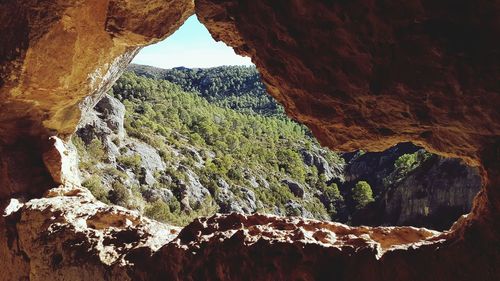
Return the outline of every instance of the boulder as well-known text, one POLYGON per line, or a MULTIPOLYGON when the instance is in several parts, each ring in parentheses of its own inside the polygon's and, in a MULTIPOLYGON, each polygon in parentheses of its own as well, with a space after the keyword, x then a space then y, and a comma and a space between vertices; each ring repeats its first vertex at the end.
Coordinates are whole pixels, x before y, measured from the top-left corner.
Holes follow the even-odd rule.
POLYGON ((170 190, 166 188, 158 188, 160 189, 152 188, 148 188, 146 189, 145 189, 141 192, 143 197, 144 198, 149 202, 153 202, 159 200, 163 201, 168 203, 171 200, 175 198, 175 197, 171 190, 170 190))
POLYGON ((336 165, 332 167, 330 164, 321 154, 304 149, 303 148, 300 152, 302 156, 304 163, 309 166, 315 166, 318 171, 318 173, 323 174, 328 181, 334 178, 343 179, 342 174, 343 167, 337 167, 336 162, 331 164, 336 165))
POLYGON ((305 218, 314 218, 313 214, 306 210, 302 205, 295 201, 291 200, 289 200, 285 205, 286 215, 289 216, 299 216, 305 218))

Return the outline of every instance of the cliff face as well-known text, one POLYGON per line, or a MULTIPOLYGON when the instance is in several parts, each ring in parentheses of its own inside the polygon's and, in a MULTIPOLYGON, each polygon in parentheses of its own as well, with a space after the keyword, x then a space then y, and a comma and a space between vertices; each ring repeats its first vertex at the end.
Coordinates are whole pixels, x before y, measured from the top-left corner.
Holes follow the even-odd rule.
MULTIPOLYGON (((357 149, 381 150, 401 141, 413 141, 433 152, 461 158, 479 167, 484 188, 476 198, 472 213, 455 224, 451 232, 436 236, 422 229, 352 228, 324 223, 251 216, 227 216, 194 222, 169 243, 164 239, 153 247, 137 243, 143 237, 156 237, 143 219, 127 215, 127 219, 107 220, 114 211, 109 209, 90 220, 101 207, 92 204, 92 197, 80 197, 77 192, 48 192, 45 199, 32 199, 18 209, 10 204, 1 220, 0 252, 2 264, 2 279, 62 280, 84 278, 97 280, 156 279, 254 279, 423 280, 498 280, 500 253, 500 137, 499 96, 500 5, 494 1, 410 1, 395 4, 383 1, 265 1, 197 0, 196 13, 213 35, 234 47, 239 53, 251 55, 271 93, 284 104, 289 114, 306 123, 323 143, 341 150, 357 149), (102 244, 106 252, 95 251, 93 247, 102 244)), ((59 181, 70 185, 63 140, 47 138, 56 134, 64 140, 74 131, 80 115, 79 102, 86 96, 99 96, 114 79, 138 48, 168 35, 180 25, 193 9, 192 1, 136 1, 130 0, 98 1, 8 1, 0 3, 0 64, 0 98, 0 199, 11 198, 13 194, 36 196, 59 181)), ((93 103, 91 98, 80 107, 86 108, 93 103)))
MULTIPOLYGON (((160 148, 149 145, 143 141, 129 136, 123 125, 134 119, 129 112, 125 122, 125 106, 118 100, 107 94, 92 110, 86 113, 75 134, 82 142, 78 147, 80 155, 80 170, 83 186, 87 186, 96 197, 104 202, 116 199, 114 185, 124 182, 126 195, 124 200, 110 202, 144 211, 150 202, 161 201, 172 206, 172 202, 179 202, 180 209, 188 209, 185 214, 171 214, 178 217, 186 216, 193 211, 199 210, 213 202, 213 212, 251 214, 256 212, 280 216, 293 215, 308 218, 344 222, 350 225, 391 226, 409 225, 447 231, 460 216, 471 211, 473 199, 481 188, 481 179, 476 168, 468 167, 459 159, 439 157, 409 143, 402 143, 381 152, 354 152, 341 154, 344 161, 321 156, 324 150, 316 145, 306 148, 301 144, 300 151, 303 160, 296 165, 313 166, 326 178, 325 185, 335 183, 343 196, 333 199, 315 182, 302 183, 288 179, 284 173, 277 176, 295 195, 285 205, 285 211, 279 208, 278 202, 264 202, 254 193, 271 188, 267 179, 256 180, 262 173, 247 166, 251 159, 241 164, 250 180, 244 181, 241 187, 217 175, 211 175, 209 180, 199 182, 204 171, 196 168, 207 168, 201 155, 217 154, 209 148, 205 151, 203 146, 179 142, 173 147, 163 150, 174 152, 165 157, 160 148), (374 202, 359 211, 353 198, 353 189, 359 181, 367 181, 373 191, 374 202), (129 167, 120 160, 125 156, 131 156, 140 155, 138 167, 129 167), (332 203, 335 207, 335 213, 329 217, 317 209, 323 206, 327 211, 332 203), (97 159, 96 147, 91 144, 98 140, 102 145, 102 159, 97 159), (196 156, 197 162, 180 161, 188 152, 196 156), (411 161, 399 168, 397 161, 409 156, 411 161), (182 180, 177 180, 179 176, 167 171, 166 166, 181 174, 182 180), (317 197, 320 203, 311 207, 308 203, 317 197), (215 185, 220 188, 217 193, 209 191, 209 187, 215 185), (166 178, 170 180, 168 185, 162 185, 166 178), (142 192, 127 192, 134 189, 142 192), (240 192, 233 192, 236 186, 240 192)), ((151 139, 156 135, 150 131, 144 131, 144 136, 151 139)), ((172 134, 182 135, 181 130, 173 129, 172 134)), ((124 94, 115 89, 114 96, 124 94)), ((267 178, 273 171, 268 171, 267 178)), ((74 137, 73 142, 79 143, 74 137)))
POLYGON ((355 225, 405 225, 420 226, 440 230, 445 230, 450 228, 457 218, 471 210, 473 200, 480 189, 481 179, 477 169, 465 165, 460 159, 446 158, 430 154, 421 149, 408 143, 402 143, 383 152, 365 153, 361 155, 347 155, 346 173, 345 177, 347 180, 342 186, 344 190, 349 189, 361 180, 367 181, 371 186, 374 192, 375 202, 363 209, 354 213, 351 223, 355 225), (407 167, 397 167, 396 161, 402 157, 411 155, 421 158, 407 167))

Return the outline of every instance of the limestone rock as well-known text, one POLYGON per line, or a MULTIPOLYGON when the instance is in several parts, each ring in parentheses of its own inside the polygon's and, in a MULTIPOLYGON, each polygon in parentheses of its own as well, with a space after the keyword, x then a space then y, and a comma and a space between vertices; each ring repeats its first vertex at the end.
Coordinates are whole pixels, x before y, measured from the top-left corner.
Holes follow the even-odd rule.
POLYGON ((131 280, 126 271, 130 266, 130 262, 125 259, 126 254, 138 249, 156 250, 170 241, 178 234, 179 228, 158 223, 141 217, 135 212, 119 207, 106 205, 95 200, 88 190, 75 187, 60 187, 48 191, 44 198, 36 199, 23 203, 12 199, 6 209, 11 211, 5 213, 0 222, 8 232, 0 238, 0 256, 2 261, 11 261, 16 267, 11 276, 2 270, 0 280, 19 280, 24 276, 29 276, 29 280, 105 280, 105 276, 111 276, 113 280, 131 280), (11 256, 7 259, 6 254, 11 256))
POLYGON ((125 111, 125 106, 118 100, 108 95, 106 95, 96 104, 95 109, 103 115, 103 119, 106 121, 107 127, 111 129, 113 133, 118 135, 122 139, 125 135, 124 123, 125 111))
MULTIPOLYGON (((249 280, 315 280, 329 278, 348 280, 498 280, 500 275, 500 188, 500 86, 498 82, 500 54, 500 7, 496 1, 349 1, 196 0, 196 13, 214 37, 234 47, 238 53, 249 55, 258 67, 269 92, 285 106, 287 113, 308 125, 324 145, 346 151, 360 148, 370 151, 381 151, 399 142, 411 141, 441 155, 458 157, 479 168, 484 187, 475 200, 472 213, 458 221, 449 233, 439 234, 426 230, 405 227, 391 228, 347 227, 343 225, 296 219, 236 215, 199 219, 186 228, 171 243, 168 229, 121 210, 93 203, 92 197, 81 195, 83 191, 51 191, 47 197, 29 200, 18 211, 0 219, 1 279, 60 280, 158 280, 173 279, 231 280, 245 278, 249 280), (147 239, 158 251, 142 247, 147 239), (159 229, 161 235, 143 235, 159 229)), ((193 12, 193 2, 173 0, 51 1, 7 1, 0 3, 0 152, 0 199, 8 199, 19 193, 34 198, 55 185, 54 178, 59 172, 44 166, 42 149, 50 136, 56 135, 65 141, 74 132, 82 112, 92 108, 132 58, 139 48, 169 35, 193 12)))
POLYGON ((342 156, 346 159, 345 172, 345 182, 338 184, 344 193, 352 189, 358 181, 368 181, 374 193, 375 202, 372 206, 360 212, 355 212, 351 220, 352 225, 404 225, 423 226, 440 230, 448 229, 461 215, 467 213, 472 207, 473 199, 481 187, 481 179, 477 169, 467 166, 458 159, 432 156, 419 148, 409 143, 402 143, 383 152, 347 153, 342 156), (416 154, 419 159, 426 157, 408 171, 398 170, 395 166, 396 160, 404 154, 416 154))
POLYGON ((115 162, 117 157, 121 154, 118 145, 123 141, 126 136, 126 134, 123 123, 124 123, 125 108, 123 104, 109 95, 105 95, 97 104, 93 109, 86 112, 78 126, 76 133, 77 136, 83 140, 86 145, 90 144, 95 139, 100 140, 104 147, 109 162, 115 162))
POLYGON ((151 171, 160 170, 165 170, 165 164, 155 148, 145 143, 137 141, 134 141, 127 145, 128 150, 125 155, 130 155, 135 154, 140 155, 142 162, 141 166, 151 171))
POLYGON ((300 184, 292 180, 286 179, 282 181, 283 185, 284 183, 296 197, 303 198, 305 193, 305 191, 304 187, 300 184))
POLYGON ((318 153, 314 153, 304 149, 305 150, 301 150, 301 153, 304 163, 309 166, 315 166, 320 174, 324 174, 327 180, 331 180, 331 179, 335 178, 343 180, 342 171, 343 173, 343 167, 331 167, 327 160, 323 156, 318 153))
POLYGON ((65 185, 81 185, 79 174, 78 165, 78 156, 75 148, 68 144, 66 144, 60 139, 54 136, 50 138, 44 153, 43 154, 43 160, 45 165, 49 171, 54 181, 54 182, 65 185))
POLYGON ((306 218, 314 218, 313 214, 312 214, 307 210, 302 205, 297 202, 293 200, 289 200, 285 205, 286 215, 289 216, 296 216, 306 218))
POLYGON ((199 206, 206 200, 210 199, 210 194, 209 190, 202 185, 199 180, 198 176, 192 171, 184 166, 180 165, 179 169, 183 171, 187 179, 180 179, 178 183, 180 188, 181 192, 179 200, 183 204, 185 208, 190 209, 192 204, 194 206, 199 206))
POLYGON ((159 200, 161 200, 168 203, 170 200, 174 199, 174 195, 171 190, 164 188, 157 189, 153 188, 147 188, 149 189, 144 189, 142 192, 143 197, 149 202, 153 202, 159 200))

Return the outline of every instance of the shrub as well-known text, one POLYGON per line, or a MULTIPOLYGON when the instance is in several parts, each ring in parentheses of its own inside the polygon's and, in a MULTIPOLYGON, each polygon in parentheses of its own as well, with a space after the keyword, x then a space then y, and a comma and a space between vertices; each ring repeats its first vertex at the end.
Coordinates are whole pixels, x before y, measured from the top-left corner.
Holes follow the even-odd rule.
POLYGON ((105 167, 103 170, 104 174, 111 175, 113 178, 118 179, 123 179, 121 180, 128 178, 128 175, 125 173, 113 167, 105 167))
POLYGON ((166 203, 161 200, 157 200, 157 201, 147 204, 144 213, 146 216, 152 219, 164 222, 168 222, 167 221, 170 216, 170 211, 169 207, 166 203))
POLYGON ((87 145, 87 150, 89 154, 94 160, 99 161, 106 159, 106 153, 104 149, 104 147, 102 143, 99 139, 92 139, 92 140, 88 146, 87 145))
POLYGON ((109 191, 109 194, 108 199, 114 204, 125 206, 130 198, 130 194, 128 189, 120 182, 119 181, 115 181, 112 186, 112 190, 109 191))
POLYGON ((85 143, 84 143, 82 139, 77 136, 73 136, 72 138, 72 142, 76 149, 80 158, 81 158, 85 155, 86 151, 85 143))
POLYGON ((141 155, 134 153, 136 154, 129 155, 125 155, 117 157, 117 162, 123 166, 131 169, 136 173, 140 173, 140 168, 142 164, 142 160, 140 156, 141 155))
POLYGON ((302 211, 295 205, 291 204, 287 204, 285 208, 286 215, 289 216, 300 216, 302 215, 302 211))
POLYGON ((394 165, 396 169, 405 172, 412 170, 414 166, 417 162, 417 152, 416 152, 412 154, 404 154, 402 155, 395 161, 394 165))
POLYGON ((333 183, 329 186, 325 186, 323 192, 323 193, 329 201, 330 202, 334 202, 339 200, 343 200, 342 196, 341 196, 340 192, 336 183, 333 183))
POLYGON ((357 209, 361 209, 363 208, 370 203, 374 201, 371 186, 365 181, 359 181, 355 186, 353 190, 352 198, 356 203, 356 207, 357 209))
POLYGON ((82 182, 82 186, 86 188, 93 194, 96 199, 105 203, 109 203, 109 201, 107 197, 108 192, 107 191, 103 186, 98 176, 91 176, 91 177, 87 179, 82 182))

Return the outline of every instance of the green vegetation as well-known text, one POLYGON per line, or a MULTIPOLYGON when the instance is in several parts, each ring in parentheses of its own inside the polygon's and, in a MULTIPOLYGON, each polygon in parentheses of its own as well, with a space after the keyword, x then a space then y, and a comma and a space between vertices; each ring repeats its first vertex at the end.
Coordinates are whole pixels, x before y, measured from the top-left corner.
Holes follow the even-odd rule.
POLYGON ((255 67, 235 66, 227 66, 204 69, 192 69, 181 67, 170 69, 161 69, 138 65, 131 65, 129 68, 138 75, 156 79, 165 80, 180 86, 185 92, 197 92, 211 103, 220 107, 230 108, 243 113, 256 113, 260 115, 267 116, 271 115, 285 117, 283 107, 276 102, 266 91, 264 86, 260 80, 260 76, 255 67))
POLYGON ((89 178, 85 179, 82 183, 82 186, 87 188, 97 199, 105 203, 110 203, 109 199, 108 198, 108 193, 106 189, 103 186, 99 178, 99 177, 94 175, 89 178))
POLYGON ((422 165, 426 160, 430 158, 432 154, 422 150, 417 151, 411 154, 403 154, 395 161, 394 165, 395 169, 395 173, 392 177, 388 179, 388 182, 393 182, 398 179, 400 179, 407 175, 410 172, 416 168, 422 165))
POLYGON ((395 168, 399 170, 406 171, 410 171, 417 163, 417 152, 410 154, 405 154, 400 156, 395 162, 395 168))
POLYGON ((142 161, 140 155, 136 154, 131 154, 133 155, 124 155, 117 157, 117 162, 121 165, 125 167, 131 168, 135 173, 139 173, 140 171, 141 163, 142 161))
MULTIPOLYGON (((123 141, 113 140, 121 152, 116 158, 116 168, 106 161, 107 155, 101 141, 95 139, 86 145, 77 136, 72 140, 80 154, 80 169, 92 177, 84 183, 99 200, 137 209, 151 218, 184 226, 197 216, 213 214, 220 209, 216 200, 221 193, 221 181, 227 183, 231 192, 242 201, 247 194, 241 192, 242 186, 253 193, 256 200, 262 203, 257 212, 276 212, 293 215, 298 212, 285 207, 291 199, 317 218, 335 218, 337 205, 344 200, 335 184, 327 185, 323 174, 318 173, 317 167, 304 165, 300 150, 318 151, 320 146, 305 127, 287 118, 273 100, 265 93, 255 68, 239 67, 229 67, 209 70, 196 70, 178 69, 162 75, 181 85, 176 85, 168 81, 142 77, 130 72, 124 73, 112 88, 112 95, 126 106, 125 127, 129 140, 137 139, 150 145, 156 149, 166 165, 167 169, 155 172, 156 185, 131 184, 125 170, 132 172, 139 178, 144 178, 140 154, 131 154, 123 141), (182 201, 183 187, 189 180, 186 171, 191 171, 198 177, 200 182, 211 194, 198 204, 182 201), (322 190, 327 200, 315 198, 298 198, 291 193, 289 187, 282 183, 282 179, 291 179, 308 188, 322 190), (175 197, 168 200, 156 198, 152 201, 142 195, 151 191, 170 190, 175 197)), ((328 150, 321 150, 322 157, 332 164, 344 162, 338 155, 328 150)))
POLYGON ((356 203, 356 207, 357 209, 361 209, 363 208, 370 203, 374 201, 372 190, 370 185, 365 181, 359 181, 355 186, 352 191, 352 197, 353 199, 356 203))

